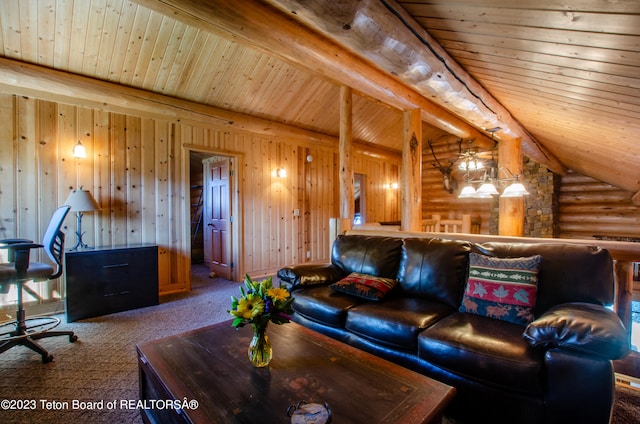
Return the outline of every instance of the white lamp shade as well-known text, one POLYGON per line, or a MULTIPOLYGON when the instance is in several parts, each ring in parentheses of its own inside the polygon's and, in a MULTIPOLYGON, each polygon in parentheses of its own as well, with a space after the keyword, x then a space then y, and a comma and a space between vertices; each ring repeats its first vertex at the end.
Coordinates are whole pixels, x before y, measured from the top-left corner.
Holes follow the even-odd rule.
POLYGON ((490 183, 484 183, 478 188, 477 193, 484 196, 485 195, 498 195, 499 193, 494 184, 490 183))
POLYGON ((461 191, 458 197, 459 198, 472 198, 476 197, 476 191, 473 186, 469 185, 466 185, 461 191))
POLYGON ((93 211, 101 209, 98 204, 94 198, 88 190, 84 190, 81 188, 72 191, 69 195, 64 204, 70 206, 72 211, 78 212, 93 211))
POLYGON ((77 158, 86 158, 86 150, 84 146, 82 145, 80 141, 78 141, 78 143, 74 146, 73 151, 73 156, 77 158))
POLYGON ((474 197, 480 199, 491 199, 493 196, 490 194, 481 192, 478 190, 475 195, 474 197))
POLYGON ((529 193, 522 184, 518 182, 515 182, 505 188, 503 193, 500 197, 521 197, 525 195, 528 195, 529 193))

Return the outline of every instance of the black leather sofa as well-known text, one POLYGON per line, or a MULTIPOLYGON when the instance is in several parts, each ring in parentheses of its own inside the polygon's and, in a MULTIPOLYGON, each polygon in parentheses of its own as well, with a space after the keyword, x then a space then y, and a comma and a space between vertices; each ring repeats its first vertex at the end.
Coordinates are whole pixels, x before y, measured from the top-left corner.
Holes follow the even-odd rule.
POLYGON ((293 291, 294 321, 325 334, 453 386, 458 391, 446 414, 467 423, 489 422, 494 423, 608 423, 611 415, 614 395, 614 374, 612 361, 628 354, 630 343, 627 331, 615 313, 605 306, 614 303, 614 284, 613 262, 607 250, 577 245, 553 243, 535 244, 495 242, 481 244, 432 238, 407 238, 357 235, 338 236, 333 246, 330 265, 301 265, 284 268, 277 273, 281 285, 293 291), (472 252, 490 257, 513 258, 541 255, 532 323, 526 326, 489 317, 459 311, 469 273, 469 259, 472 252), (399 284, 381 300, 374 301, 334 290, 330 285, 353 272, 395 279, 399 284))

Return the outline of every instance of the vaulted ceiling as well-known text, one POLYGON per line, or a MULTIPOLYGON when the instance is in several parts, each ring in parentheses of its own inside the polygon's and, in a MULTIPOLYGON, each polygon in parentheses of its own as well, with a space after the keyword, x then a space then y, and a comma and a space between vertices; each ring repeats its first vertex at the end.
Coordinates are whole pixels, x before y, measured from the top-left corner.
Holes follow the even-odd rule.
MULTIPOLYGON (((525 154, 557 171, 571 169, 635 193, 640 190, 640 154, 636 141, 640 136, 640 2, 633 0, 608 1, 600 0, 456 0, 370 1, 206 0, 4 0, 0 2, 0 55, 6 60, 22 62, 246 114, 332 136, 338 136, 340 85, 354 86, 354 136, 358 141, 401 151, 402 111, 418 105, 423 111, 425 139, 440 136, 445 130, 460 138, 486 138, 487 128, 502 127, 498 136, 522 138, 525 154), (333 56, 342 67, 324 61, 333 56)), ((19 78, 3 79, 0 65, 0 90, 18 92, 19 78)))
POLYGON ((434 37, 447 53, 490 93, 542 144, 568 168, 634 192, 640 188, 640 156, 637 151, 640 134, 640 1, 569 0, 560 2, 552 0, 521 1, 501 0, 427 0, 421 1, 400 1, 401 5, 434 37))

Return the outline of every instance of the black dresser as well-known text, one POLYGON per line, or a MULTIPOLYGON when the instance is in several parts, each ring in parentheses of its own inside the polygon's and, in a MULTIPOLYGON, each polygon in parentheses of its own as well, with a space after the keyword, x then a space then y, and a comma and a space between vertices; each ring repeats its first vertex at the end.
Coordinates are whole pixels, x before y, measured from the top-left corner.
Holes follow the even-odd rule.
POLYGON ((65 252, 66 294, 66 314, 67 322, 158 304, 158 247, 154 245, 130 245, 132 246, 88 249, 65 252))

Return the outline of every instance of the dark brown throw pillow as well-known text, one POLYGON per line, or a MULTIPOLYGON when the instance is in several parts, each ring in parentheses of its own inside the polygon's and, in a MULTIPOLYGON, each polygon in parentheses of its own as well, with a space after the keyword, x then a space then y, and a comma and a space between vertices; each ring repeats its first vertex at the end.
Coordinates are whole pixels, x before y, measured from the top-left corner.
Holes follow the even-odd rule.
POLYGON ((376 301, 383 298, 398 284, 397 280, 353 272, 346 277, 339 281, 330 285, 334 290, 353 295, 366 299, 376 301))

